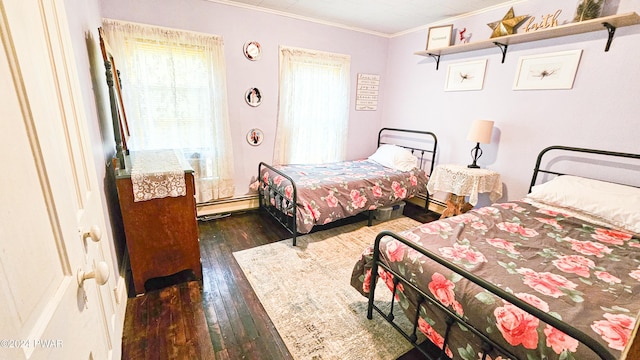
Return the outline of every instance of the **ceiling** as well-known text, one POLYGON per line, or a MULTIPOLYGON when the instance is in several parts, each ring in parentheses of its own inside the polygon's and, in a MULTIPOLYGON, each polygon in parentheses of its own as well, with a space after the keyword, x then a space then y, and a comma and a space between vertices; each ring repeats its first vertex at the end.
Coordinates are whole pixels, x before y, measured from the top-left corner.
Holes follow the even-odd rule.
POLYGON ((498 0, 208 0, 210 1, 259 10, 353 29, 382 35, 391 36, 411 30, 446 19, 507 3, 514 3, 514 1, 498 0))

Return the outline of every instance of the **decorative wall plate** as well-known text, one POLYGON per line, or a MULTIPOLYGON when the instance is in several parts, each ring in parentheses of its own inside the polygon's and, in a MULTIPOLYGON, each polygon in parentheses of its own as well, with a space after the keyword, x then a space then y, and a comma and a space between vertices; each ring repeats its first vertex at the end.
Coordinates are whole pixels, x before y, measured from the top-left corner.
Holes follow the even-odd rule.
POLYGON ((257 128, 250 129, 246 136, 246 139, 249 144, 253 146, 257 146, 261 144, 264 136, 262 130, 261 130, 257 128))
POLYGON ((251 88, 246 91, 245 96, 245 101, 246 101, 248 105, 255 107, 261 104, 261 101, 262 95, 259 89, 257 88, 251 88))
POLYGON ((258 60, 261 56, 261 46, 258 42, 254 41, 249 41, 244 44, 244 54, 247 59, 254 61, 258 60))

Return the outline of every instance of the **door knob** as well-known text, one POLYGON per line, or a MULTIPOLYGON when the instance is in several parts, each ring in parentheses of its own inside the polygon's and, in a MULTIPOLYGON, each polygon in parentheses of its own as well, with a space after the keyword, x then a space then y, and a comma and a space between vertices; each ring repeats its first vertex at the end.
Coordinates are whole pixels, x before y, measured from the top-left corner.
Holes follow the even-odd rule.
POLYGON ((106 284, 109 278, 110 273, 109 272, 109 268, 107 262, 101 261, 94 265, 94 269, 89 272, 85 272, 81 267, 78 271, 77 276, 78 286, 82 287, 85 280, 95 278, 97 284, 102 285, 106 284))
POLYGON ((83 234, 83 240, 85 240, 89 237, 93 242, 97 242, 101 240, 102 234, 100 227, 96 225, 92 225, 88 231, 84 233, 83 234))

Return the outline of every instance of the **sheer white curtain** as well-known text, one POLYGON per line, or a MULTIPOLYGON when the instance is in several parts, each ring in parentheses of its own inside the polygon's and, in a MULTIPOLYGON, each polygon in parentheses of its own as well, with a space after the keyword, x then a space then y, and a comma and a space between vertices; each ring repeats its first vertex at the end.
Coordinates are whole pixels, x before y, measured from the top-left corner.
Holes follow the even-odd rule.
POLYGON ((196 33, 105 19, 103 26, 106 38, 114 55, 117 68, 121 74, 122 90, 127 118, 131 135, 127 146, 132 150, 180 149, 195 170, 197 203, 203 203, 220 198, 231 197, 234 193, 232 144, 229 125, 223 40, 218 36, 196 33))
POLYGON ((341 161, 345 159, 349 111, 350 69, 350 55, 345 55, 288 47, 280 47, 280 76, 279 105, 274 154, 274 164, 303 163, 321 163, 341 161))

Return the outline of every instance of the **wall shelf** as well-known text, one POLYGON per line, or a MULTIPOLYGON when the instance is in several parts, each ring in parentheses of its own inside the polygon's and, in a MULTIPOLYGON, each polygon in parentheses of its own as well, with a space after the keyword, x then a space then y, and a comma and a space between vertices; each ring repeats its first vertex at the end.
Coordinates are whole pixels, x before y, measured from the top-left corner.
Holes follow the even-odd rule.
POLYGON ((415 52, 416 55, 433 57, 436 61, 436 69, 438 69, 440 58, 443 55, 473 51, 495 47, 499 47, 502 52, 502 62, 504 62, 508 46, 516 44, 541 40, 578 34, 602 30, 604 29, 608 31, 608 38, 604 51, 608 51, 614 35, 616 28, 640 24, 640 16, 634 12, 625 14, 608 16, 580 22, 576 23, 572 23, 543 30, 508 35, 475 42, 434 49, 415 52))

